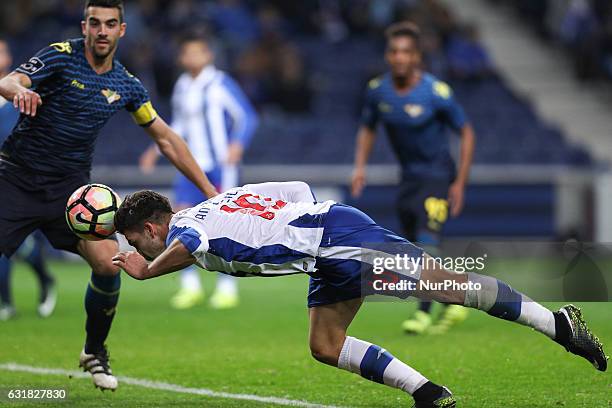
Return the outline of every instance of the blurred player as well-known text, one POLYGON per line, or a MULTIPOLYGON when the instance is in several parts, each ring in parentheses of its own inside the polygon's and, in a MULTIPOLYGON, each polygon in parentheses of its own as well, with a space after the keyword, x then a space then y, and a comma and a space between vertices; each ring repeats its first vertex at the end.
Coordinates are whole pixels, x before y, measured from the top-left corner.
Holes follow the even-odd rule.
MULTIPOLYGON (((418 27, 406 22, 393 24, 386 30, 387 44, 385 58, 390 67, 390 72, 369 82, 362 117, 362 124, 358 132, 354 171, 352 178, 352 196, 360 196, 366 182, 366 164, 376 137, 376 125, 382 122, 402 169, 402 179, 399 191, 397 210, 407 239, 424 246, 435 256, 441 232, 449 211, 452 216, 458 216, 463 207, 465 186, 468 179, 474 148, 474 133, 461 108, 454 99, 450 87, 428 73, 421 71, 421 54, 418 27), (449 151, 449 143, 446 131, 447 126, 461 134, 461 154, 458 174, 449 151)), ((436 326, 432 328, 431 301, 421 301, 413 318, 403 322, 402 326, 408 333, 443 332, 453 324, 465 319, 467 310, 459 306, 449 306, 445 308, 436 326)))
POLYGON ((85 295, 86 323, 86 341, 80 356, 80 365, 91 374, 96 388, 115 390, 118 384, 111 371, 105 342, 115 313, 120 287, 119 269, 110 262, 118 247, 116 240, 82 241, 68 229, 64 215, 67 199, 76 188, 88 183, 96 138, 99 131, 113 114, 122 109, 128 110, 137 124, 142 126, 172 163, 211 197, 217 192, 199 168, 182 139, 172 131, 156 113, 142 84, 114 58, 119 39, 125 34, 126 25, 123 21, 123 6, 121 0, 87 0, 81 25, 84 38, 55 43, 44 48, 0 82, 0 95, 13 103, 21 113, 18 123, 2 147, 0 153, 0 191, 4 192, 0 205, 0 254, 11 256, 27 235, 39 228, 54 247, 80 254, 93 269, 85 295))
POLYGON ((412 273, 402 276, 415 284, 449 282, 463 287, 437 291, 416 287, 411 293, 394 295, 432 298, 436 301, 463 305, 485 311, 492 316, 529 326, 551 338, 571 352, 585 358, 601 371, 607 370, 607 361, 601 344, 586 326, 579 309, 570 304, 553 313, 495 278, 474 273, 460 274, 446 270, 416 246, 378 225, 369 217, 357 209, 331 201, 317 202, 308 185, 300 182, 254 184, 232 189, 195 207, 174 214, 167 199, 153 191, 142 191, 126 197, 115 216, 116 227, 139 252, 119 252, 112 260, 135 279, 147 279, 166 274, 192 264, 237 276, 278 276, 305 272, 311 276, 308 296, 310 327, 310 349, 314 358, 326 364, 359 374, 365 378, 400 389, 412 395, 416 401, 416 407, 455 407, 455 399, 449 390, 432 382, 379 346, 346 335, 347 330, 363 301, 364 289, 372 276, 374 259, 393 260, 398 254, 417 261, 412 263, 412 273))
MULTIPOLYGON (((39 302, 37 309, 38 313, 41 317, 48 317, 53 313, 56 303, 56 293, 53 279, 44 261, 43 254, 43 238, 38 234, 33 234, 27 239, 25 244, 20 247, 19 254, 32 268, 38 279, 40 291, 39 302)), ((8 320, 16 314, 12 299, 10 283, 11 262, 5 255, 0 255, 0 320, 8 320)), ((11 132, 19 117, 18 111, 10 102, 0 97, 0 142, 4 141, 11 132)), ((8 42, 0 37, 0 79, 8 75, 12 64, 12 58, 8 42)))
MULTIPOLYGON (((215 186, 222 191, 235 187, 238 181, 238 168, 243 152, 252 137, 257 125, 256 113, 246 97, 231 77, 214 66, 214 55, 208 42, 204 37, 197 35, 188 35, 181 42, 179 63, 184 71, 175 84, 172 100, 173 117, 170 127, 184 138, 198 164, 215 186)), ((181 289, 171 300, 171 305, 178 309, 187 309, 201 302, 204 296, 199 274, 196 268, 192 266, 181 271, 181 289)), ((215 292, 209 301, 213 308, 224 309, 238 306, 237 281, 229 275, 219 274, 215 292)), ((175 180, 174 187, 176 209, 181 209, 191 207, 205 200, 205 196, 186 178, 180 173, 175 180)), ((141 168, 146 173, 152 172, 159 155, 158 149, 153 145, 141 156, 141 168)))

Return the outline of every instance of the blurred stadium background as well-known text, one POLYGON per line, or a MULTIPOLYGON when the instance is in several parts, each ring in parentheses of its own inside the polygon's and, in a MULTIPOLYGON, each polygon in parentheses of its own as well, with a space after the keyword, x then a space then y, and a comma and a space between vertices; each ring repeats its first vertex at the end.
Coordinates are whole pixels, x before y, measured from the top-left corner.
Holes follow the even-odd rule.
MULTIPOLYGON (((382 30, 391 22, 406 19, 419 23, 424 33, 425 60, 429 71, 449 82, 474 125, 477 137, 475 160, 463 214, 445 225, 446 238, 522 238, 556 240, 571 237, 612 243, 612 213, 608 210, 612 189, 612 114, 612 2, 605 0, 256 0, 127 0, 126 7, 127 36, 119 44, 119 59, 145 84, 159 113, 169 119, 169 97, 179 72, 175 62, 178 35, 194 25, 213 36, 218 66, 235 76, 260 113, 260 125, 241 166, 241 183, 302 179, 313 185, 319 197, 332 198, 357 206, 391 229, 400 230, 393 208, 399 176, 397 163, 384 137, 379 137, 371 158, 366 193, 356 201, 350 197, 349 186, 360 107, 366 80, 384 71, 382 30)), ((344 403, 357 406, 396 406, 398 395, 347 375, 338 379, 336 372, 308 361, 303 278, 289 278, 286 282, 242 282, 243 304, 237 311, 227 311, 223 318, 201 311, 171 312, 166 303, 172 289, 167 280, 144 284, 126 282, 111 343, 119 356, 113 369, 128 375, 177 381, 195 387, 204 384, 214 389, 279 395, 338 404, 338 390, 351 394, 344 403), (287 328, 280 337, 279 353, 293 363, 290 370, 259 345, 270 341, 267 335, 280 327, 287 328), (230 358, 221 357, 228 338, 238 348, 230 358), (146 353, 133 345, 156 336, 146 353), (261 290, 275 295, 276 303, 261 301, 261 290), (276 324, 265 324, 267 313, 275 313, 276 324), (172 353, 178 346, 192 355, 172 353), (250 322, 243 318, 246 309, 253 314, 250 322), (340 388, 323 391, 329 382, 340 388), (222 380, 232 377, 234 389, 222 380), (160 323, 166 330, 157 336, 160 323), (241 337, 249 331, 251 340, 241 337), (174 360, 163 359, 168 352, 174 360)), ((497 329, 505 325, 479 316, 466 322, 444 340, 411 339, 411 348, 428 349, 462 364, 462 368, 438 365, 408 351, 397 353, 437 376, 451 378, 456 391, 480 396, 462 400, 466 406, 547 406, 557 403, 556 396, 535 405, 524 387, 539 396, 551 392, 546 386, 568 380, 587 388, 584 394, 559 395, 570 406, 610 406, 609 385, 602 377, 591 381, 589 367, 572 359, 566 373, 542 382, 543 369, 554 367, 541 353, 554 353, 561 360, 566 354, 519 328, 512 328, 504 338, 472 332, 485 324, 497 329), (480 383, 481 366, 498 364, 485 349, 493 344, 508 349, 508 360, 522 359, 522 342, 538 343, 532 357, 521 363, 522 369, 532 370, 540 383, 532 385, 530 377, 507 379, 500 369, 480 383), (464 358, 461 350, 445 349, 447 342, 463 344, 466 354, 484 356, 479 362, 464 358), (502 388, 518 394, 510 403, 502 388)), ((36 327, 44 336, 32 339, 33 318, 15 320, 11 336, 0 325, 1 360, 67 367, 65 350, 78 354, 83 315, 80 305, 88 274, 78 267, 55 263, 61 296, 57 315, 36 327), (54 347, 42 361, 35 355, 42 342, 54 347)), ((0 2, 0 33, 10 41, 15 67, 48 43, 78 36, 84 3, 80 0, 4 0, 0 2)), ((175 170, 167 164, 150 175, 141 174, 137 159, 151 141, 138 127, 124 125, 132 120, 123 112, 112 119, 99 135, 93 180, 113 186, 121 195, 144 187, 170 193, 175 170)), ((406 350, 390 305, 372 305, 373 311, 356 321, 356 331, 401 350, 406 350)), ((77 404, 96 406, 135 405, 160 406, 177 402, 157 391, 147 395, 126 392, 128 400, 76 400, 77 404)), ((19 270, 14 277, 18 309, 33 314, 33 281, 19 270)), ((64 386, 64 380, 44 380, 0 372, 0 384, 64 386)), ((602 338, 611 338, 609 305, 589 305, 595 324, 608 327, 602 338)), ((197 405, 201 400, 185 398, 175 406, 197 405)), ((213 407, 219 400, 204 400, 213 407)))

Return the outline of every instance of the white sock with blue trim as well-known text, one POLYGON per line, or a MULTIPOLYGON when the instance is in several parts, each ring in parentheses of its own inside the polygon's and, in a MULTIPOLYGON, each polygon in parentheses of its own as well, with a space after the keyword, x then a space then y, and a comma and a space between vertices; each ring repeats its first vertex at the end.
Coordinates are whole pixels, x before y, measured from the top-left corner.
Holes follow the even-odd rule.
POLYGON ((384 349, 370 343, 357 339, 353 337, 347 336, 340 354, 337 367, 360 375, 366 379, 400 389, 412 395, 417 390, 429 380, 412 368, 396 358, 384 349))
POLYGON ((480 289, 467 289, 464 306, 482 310, 495 317, 516 322, 530 327, 546 335, 552 339, 556 338, 555 321, 553 313, 543 306, 517 291, 505 283, 492 277, 471 272, 467 274, 469 282, 480 285, 480 289))

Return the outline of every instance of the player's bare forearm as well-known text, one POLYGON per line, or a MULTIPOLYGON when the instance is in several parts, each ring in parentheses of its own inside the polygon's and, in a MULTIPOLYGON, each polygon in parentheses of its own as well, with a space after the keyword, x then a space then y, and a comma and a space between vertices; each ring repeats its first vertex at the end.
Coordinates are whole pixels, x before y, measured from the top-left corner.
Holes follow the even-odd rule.
POLYGON ((186 144, 159 116, 152 125, 146 129, 148 134, 153 138, 162 154, 167 157, 170 162, 200 189, 208 198, 216 196, 218 192, 206 176, 202 171, 193 157, 186 144))
POLYGON ((460 161, 459 170, 456 178, 449 188, 448 194, 448 198, 450 206, 450 212, 452 217, 458 216, 462 211, 464 203, 464 192, 469 176, 473 155, 475 143, 475 136, 472 127, 468 124, 462 128, 461 133, 460 161))
POLYGON ((359 196, 365 186, 366 180, 366 165, 376 138, 376 132, 372 129, 366 126, 361 126, 357 135, 357 144, 355 154, 355 160, 351 183, 351 193, 353 197, 359 196))
POLYGON ((358 132, 357 137, 357 145, 355 155, 355 168, 365 168, 366 165, 376 138, 376 134, 375 131, 366 126, 361 126, 358 132))
POLYGON ((183 269, 188 266, 195 264, 196 260, 183 244, 176 238, 159 256, 148 265, 145 279, 159 276, 183 269))
POLYGON ((31 82, 28 76, 23 74, 13 72, 0 80, 0 95, 9 101, 13 101, 13 98, 20 92, 26 90, 31 86, 31 82))
POLYGON ((468 124, 462 128, 461 133, 460 159, 459 168, 456 180, 459 183, 464 186, 466 185, 468 180, 475 147, 475 135, 472 126, 468 124))
POLYGON ((139 166, 141 170, 144 174, 150 174, 154 171, 156 163, 159 157, 159 151, 156 144, 153 144, 144 151, 139 160, 139 166))
POLYGON ((156 259, 149 263, 145 259, 142 255, 134 251, 120 252, 115 255, 112 260, 113 264, 123 269, 130 276, 138 280, 144 280, 160 276, 183 269, 188 266, 195 264, 196 260, 192 255, 179 240, 174 240, 156 259))
POLYGON ((0 80, 0 96, 12 102, 15 108, 25 115, 36 116, 38 106, 42 105, 42 100, 39 94, 29 89, 32 84, 30 78, 26 75, 14 72, 0 80))

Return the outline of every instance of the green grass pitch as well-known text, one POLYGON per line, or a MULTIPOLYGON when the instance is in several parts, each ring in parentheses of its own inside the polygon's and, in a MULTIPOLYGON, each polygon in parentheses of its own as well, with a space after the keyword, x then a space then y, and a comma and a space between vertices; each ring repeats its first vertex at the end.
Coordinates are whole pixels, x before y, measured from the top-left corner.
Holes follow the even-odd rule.
MULTIPOLYGON (((204 305, 187 311, 169 309, 168 300, 178 285, 172 275, 142 283, 124 276, 119 308, 108 343, 114 372, 119 375, 238 394, 252 394, 307 401, 312 403, 357 407, 384 407, 411 406, 412 399, 398 391, 316 362, 310 356, 307 344, 306 276, 278 278, 244 278, 240 280, 241 306, 231 311, 214 311, 204 305)), ((447 385, 457 396, 460 407, 612 407, 612 375, 598 372, 584 360, 573 356, 545 337, 525 327, 492 318, 482 312, 472 311, 468 320, 444 336, 409 337, 400 332, 400 323, 416 307, 413 302, 370 302, 365 304, 349 331, 351 335, 380 345, 436 382, 447 385)), ((10 362, 39 367, 75 369, 84 338, 83 294, 89 277, 87 266, 79 263, 53 263, 51 267, 57 278, 59 293, 58 308, 53 316, 45 320, 38 318, 35 312, 37 290, 32 273, 19 263, 13 274, 14 295, 19 315, 14 321, 0 322, 0 364, 10 362)), ((69 397, 64 403, 38 401, 34 406, 99 407, 174 407, 207 406, 222 407, 263 406, 267 404, 162 391, 124 384, 114 393, 102 393, 94 388, 89 379, 33 374, 0 370, 0 389, 5 395, 8 389, 66 389, 69 397)), ((601 303, 580 303, 587 321, 610 351, 612 347, 612 305, 601 303)), ((31 401, 9 401, 1 395, 0 406, 15 407, 33 406, 31 401)), ((210 293, 215 275, 204 272, 206 287, 210 293)), ((558 304, 547 304, 557 309, 558 304)))

